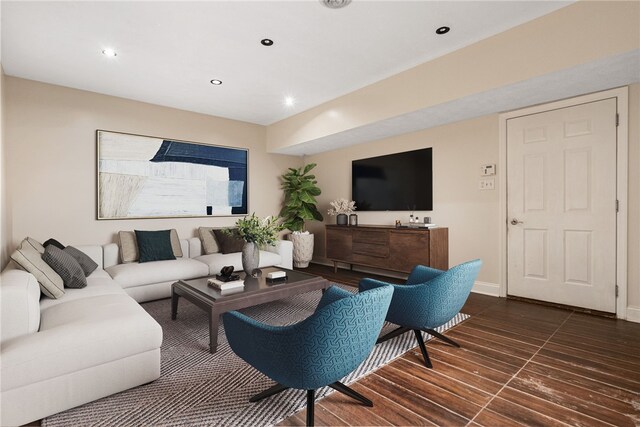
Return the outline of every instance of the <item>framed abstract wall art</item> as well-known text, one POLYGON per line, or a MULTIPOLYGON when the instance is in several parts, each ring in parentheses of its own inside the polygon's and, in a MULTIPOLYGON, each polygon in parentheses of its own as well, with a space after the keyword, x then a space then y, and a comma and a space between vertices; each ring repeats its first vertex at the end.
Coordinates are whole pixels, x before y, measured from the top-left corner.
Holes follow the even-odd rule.
POLYGON ((97 130, 97 219, 118 219, 246 215, 248 211, 248 150, 161 138, 100 130, 97 130))

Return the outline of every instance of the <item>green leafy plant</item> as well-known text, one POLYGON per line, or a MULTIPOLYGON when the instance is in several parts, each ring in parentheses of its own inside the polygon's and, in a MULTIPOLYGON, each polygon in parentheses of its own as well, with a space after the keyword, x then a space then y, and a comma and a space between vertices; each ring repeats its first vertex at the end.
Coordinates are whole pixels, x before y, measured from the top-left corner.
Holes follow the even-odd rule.
MULTIPOLYGON (((247 242, 253 242, 260 246, 267 245, 275 245, 278 237, 278 233, 284 228, 283 225, 278 222, 279 218, 271 216, 261 219, 254 214, 253 212, 251 216, 242 218, 237 220, 235 232, 244 240, 247 242)), ((235 231, 226 229, 225 233, 229 234, 235 231)))
POLYGON ((281 176, 282 182, 282 188, 285 194, 284 204, 280 214, 283 220, 284 227, 292 231, 303 231, 305 227, 305 220, 315 220, 322 221, 323 217, 317 208, 317 201, 315 197, 321 194, 321 190, 316 184, 315 176, 309 173, 317 164, 312 163, 297 169, 293 168, 289 168, 287 172, 281 176))

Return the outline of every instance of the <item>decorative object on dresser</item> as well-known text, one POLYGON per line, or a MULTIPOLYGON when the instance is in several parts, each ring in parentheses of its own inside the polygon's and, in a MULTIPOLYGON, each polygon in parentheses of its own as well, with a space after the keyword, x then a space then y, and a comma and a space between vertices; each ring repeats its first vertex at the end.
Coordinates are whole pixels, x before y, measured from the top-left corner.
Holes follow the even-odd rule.
MULTIPOLYGON (((356 209, 354 201, 350 201, 346 199, 342 198, 337 199, 330 202, 331 207, 328 211, 329 216, 336 216, 336 224, 341 226, 352 225, 348 223, 349 217, 356 209)), ((357 215, 356 217, 356 226, 357 224, 357 215)))
POLYGON ((248 164, 248 150, 139 135, 97 130, 98 207, 97 212, 98 219, 218 216, 247 214, 248 164))
POLYGON ((322 194, 314 175, 309 172, 316 166, 315 162, 297 169, 289 168, 287 172, 281 176, 283 190, 285 194, 283 207, 280 213, 285 228, 293 231, 288 237, 294 245, 293 254, 293 263, 296 268, 307 268, 313 256, 314 236, 305 230, 305 220, 312 220, 322 221, 323 217, 317 208, 317 201, 315 197, 322 194))
POLYGON ((356 227, 345 227, 333 225, 326 225, 326 258, 332 260, 336 272, 338 262, 365 266, 401 272, 408 273, 417 265, 423 265, 444 270, 448 270, 448 229, 443 227, 427 229, 399 228, 383 225, 360 225, 356 227))

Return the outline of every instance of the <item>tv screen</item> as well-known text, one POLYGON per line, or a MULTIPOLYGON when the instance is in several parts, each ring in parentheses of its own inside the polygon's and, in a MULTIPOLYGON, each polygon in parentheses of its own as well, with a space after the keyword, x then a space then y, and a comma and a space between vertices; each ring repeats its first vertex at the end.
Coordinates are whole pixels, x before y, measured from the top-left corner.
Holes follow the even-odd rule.
POLYGON ((370 158, 352 161, 352 198, 356 203, 357 211, 429 211, 433 208, 432 185, 432 148, 417 150, 370 158))

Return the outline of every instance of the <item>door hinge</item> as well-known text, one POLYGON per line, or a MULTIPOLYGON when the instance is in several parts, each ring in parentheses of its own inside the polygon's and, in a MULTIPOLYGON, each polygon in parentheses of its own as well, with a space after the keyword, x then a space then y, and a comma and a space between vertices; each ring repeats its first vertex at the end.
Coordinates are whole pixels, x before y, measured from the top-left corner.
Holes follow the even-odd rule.
POLYGON ((619 286, 617 285, 615 285, 615 296, 618 297, 619 293, 619 286))
POLYGON ((616 200, 615 206, 616 212, 619 212, 619 200, 616 200))
POLYGON ((616 127, 620 126, 619 125, 619 113, 616 113, 616 127))

